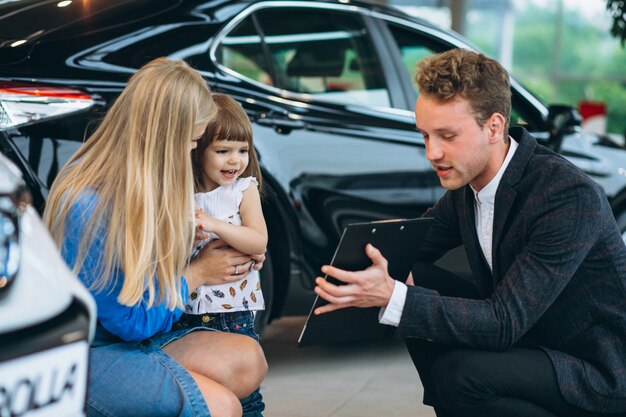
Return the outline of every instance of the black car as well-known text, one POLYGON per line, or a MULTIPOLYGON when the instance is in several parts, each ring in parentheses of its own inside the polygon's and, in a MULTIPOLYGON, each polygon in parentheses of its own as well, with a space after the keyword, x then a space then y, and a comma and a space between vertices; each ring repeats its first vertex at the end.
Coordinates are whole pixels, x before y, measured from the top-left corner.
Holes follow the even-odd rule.
MULTIPOLYGON (((36 206, 41 208, 57 171, 78 147, 122 89, 130 75, 148 61, 161 56, 185 60, 199 70, 213 90, 230 94, 242 104, 253 123, 255 142, 268 191, 263 207, 270 232, 268 262, 261 273, 269 311, 258 319, 263 322, 283 314, 287 305, 303 313, 311 305, 297 297, 301 289, 310 290, 321 265, 329 262, 345 224, 379 219, 416 217, 445 193, 425 155, 423 139, 415 129, 413 109, 417 94, 411 78, 416 63, 423 57, 455 47, 474 48, 458 35, 393 9, 350 0, 325 1, 121 0, 61 1, 24 0, 0 3, 0 150, 20 166, 33 193, 36 206)), ((626 235, 626 151, 580 131, 576 111, 562 106, 547 107, 514 80, 512 122, 525 125, 538 139, 578 165, 604 188, 622 231, 626 235)))

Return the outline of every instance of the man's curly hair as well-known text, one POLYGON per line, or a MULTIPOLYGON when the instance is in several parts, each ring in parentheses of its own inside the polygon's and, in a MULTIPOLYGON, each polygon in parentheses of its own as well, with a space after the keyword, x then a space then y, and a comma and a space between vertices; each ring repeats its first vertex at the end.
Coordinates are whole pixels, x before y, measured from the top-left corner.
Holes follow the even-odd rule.
POLYGON ((421 94, 441 102, 448 102, 459 96, 468 100, 475 115, 476 122, 482 127, 493 113, 500 113, 506 119, 505 133, 508 129, 510 119, 511 99, 510 83, 508 73, 498 62, 479 53, 464 49, 454 49, 425 58, 418 65, 415 81, 421 94))

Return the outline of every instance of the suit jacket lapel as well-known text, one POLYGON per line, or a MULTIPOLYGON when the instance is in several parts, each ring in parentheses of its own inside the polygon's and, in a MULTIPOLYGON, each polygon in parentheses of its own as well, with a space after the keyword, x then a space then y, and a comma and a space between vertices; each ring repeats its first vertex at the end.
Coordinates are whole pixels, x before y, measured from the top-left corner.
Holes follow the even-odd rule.
MULTIPOLYGON (((462 188, 463 205, 462 203, 461 214, 460 224, 465 225, 462 229, 462 239, 464 243, 470 267, 475 277, 491 277, 491 270, 490 270, 479 243, 475 225, 474 194, 470 186, 468 185, 462 188)), ((481 293, 486 297, 491 293, 493 288, 490 284, 490 279, 476 279, 475 283, 479 288, 481 293)))
POLYGON ((497 248, 501 240, 512 207, 517 194, 515 187, 522 178, 528 164, 536 146, 536 140, 529 135, 524 128, 516 127, 512 127, 509 132, 510 136, 520 144, 509 164, 501 180, 496 193, 494 212, 492 251, 493 256, 492 263, 494 280, 498 280, 499 275, 497 253, 497 248))

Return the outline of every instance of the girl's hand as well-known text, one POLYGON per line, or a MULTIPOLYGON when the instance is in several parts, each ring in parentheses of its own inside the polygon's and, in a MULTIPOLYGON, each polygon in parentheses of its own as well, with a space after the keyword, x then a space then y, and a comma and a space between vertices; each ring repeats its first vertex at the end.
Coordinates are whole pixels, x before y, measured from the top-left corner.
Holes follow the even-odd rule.
POLYGON ((252 269, 257 271, 261 269, 266 259, 266 255, 264 254, 260 254, 256 255, 251 255, 253 262, 252 269))
POLYGON ((194 246, 195 246, 200 242, 209 237, 209 236, 208 232, 204 231, 204 227, 201 225, 197 225, 195 229, 194 242, 194 246))
POLYGON ((195 211, 196 237, 198 228, 201 228, 205 233, 213 231, 214 227, 214 223, 215 219, 208 215, 200 208, 196 208, 195 211))

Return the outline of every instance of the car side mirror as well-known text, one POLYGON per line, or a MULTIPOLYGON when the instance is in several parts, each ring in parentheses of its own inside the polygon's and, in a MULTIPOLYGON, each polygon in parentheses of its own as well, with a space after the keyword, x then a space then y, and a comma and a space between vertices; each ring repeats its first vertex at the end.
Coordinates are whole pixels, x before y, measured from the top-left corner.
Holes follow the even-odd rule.
POLYGON ((570 106, 554 104, 549 106, 547 121, 550 136, 548 146, 557 152, 561 147, 565 134, 574 133, 580 126, 582 122, 582 117, 578 111, 570 106))

